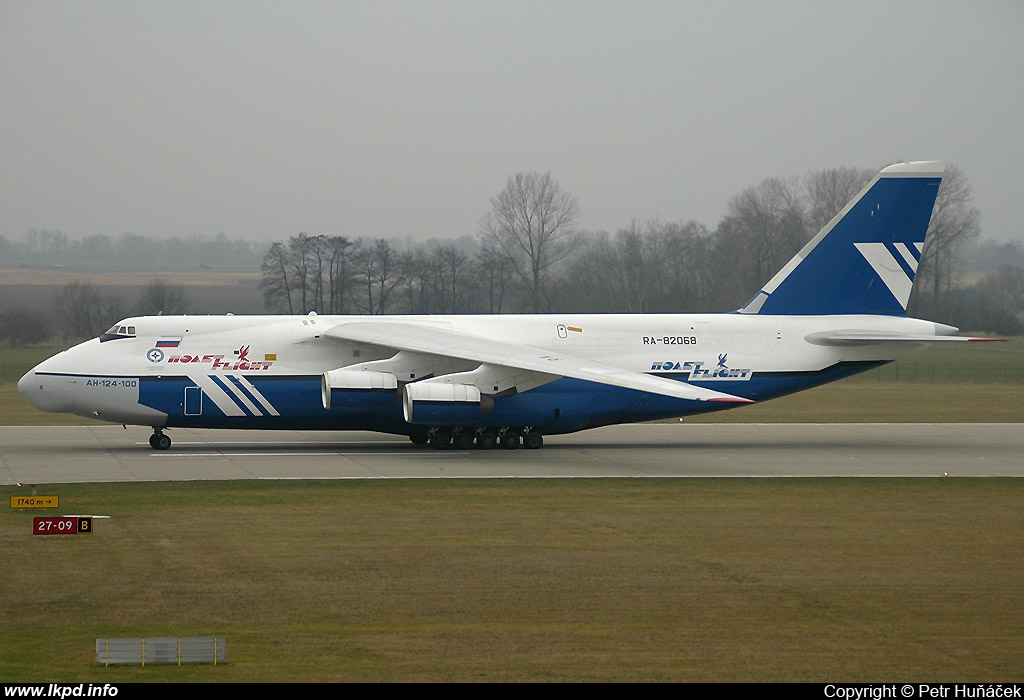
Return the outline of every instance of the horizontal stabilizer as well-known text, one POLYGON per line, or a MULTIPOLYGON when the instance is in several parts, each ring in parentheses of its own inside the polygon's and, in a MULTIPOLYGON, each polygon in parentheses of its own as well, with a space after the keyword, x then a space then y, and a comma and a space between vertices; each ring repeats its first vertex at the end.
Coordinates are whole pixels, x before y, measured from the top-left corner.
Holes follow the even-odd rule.
POLYGON ((962 336, 917 334, 877 331, 842 330, 813 333, 808 335, 804 338, 809 343, 826 346, 845 346, 864 345, 893 342, 927 343, 946 342, 971 342, 1000 341, 1006 340, 1001 338, 985 338, 962 336))

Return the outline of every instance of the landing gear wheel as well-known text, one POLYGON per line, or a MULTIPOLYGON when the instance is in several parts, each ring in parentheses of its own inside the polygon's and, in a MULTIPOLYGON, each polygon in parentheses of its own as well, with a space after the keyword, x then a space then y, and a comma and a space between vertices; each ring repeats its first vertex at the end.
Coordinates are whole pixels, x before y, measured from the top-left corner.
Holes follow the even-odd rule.
POLYGON ((528 449, 539 449, 543 444, 543 437, 541 433, 532 431, 523 435, 523 445, 528 449))
POLYGON ((149 443, 152 448, 158 450, 167 450, 171 445, 171 438, 162 432, 154 432, 154 434, 150 436, 149 443))
POLYGON ((497 445, 497 438, 496 434, 490 431, 484 431, 477 436, 476 441, 476 448, 483 450, 489 450, 494 449, 497 445))
POLYGON ((423 446, 428 444, 429 438, 428 433, 416 433, 409 436, 410 441, 415 445, 419 446, 423 446))
POLYGON ((430 436, 429 440, 431 447, 437 450, 445 450, 450 447, 452 438, 450 433, 446 431, 438 430, 430 436))
POLYGON ((510 450, 517 449, 520 445, 520 437, 516 432, 508 431, 501 436, 500 443, 502 449, 510 450))
POLYGON ((459 431, 453 438, 453 445, 455 450, 467 450, 472 448, 474 443, 474 437, 471 432, 463 431, 459 431))

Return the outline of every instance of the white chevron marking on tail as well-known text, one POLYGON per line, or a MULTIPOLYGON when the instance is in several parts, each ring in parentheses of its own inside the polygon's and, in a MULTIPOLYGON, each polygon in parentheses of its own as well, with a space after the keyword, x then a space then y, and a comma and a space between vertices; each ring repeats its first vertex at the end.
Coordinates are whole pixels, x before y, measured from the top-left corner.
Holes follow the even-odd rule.
POLYGON ((904 259, 911 270, 916 273, 918 265, 918 260, 906 244, 898 241, 895 245, 896 249, 904 259))
POLYGON ((878 275, 905 310, 912 288, 912 280, 883 242, 875 242, 869 243, 854 243, 857 249, 878 275))

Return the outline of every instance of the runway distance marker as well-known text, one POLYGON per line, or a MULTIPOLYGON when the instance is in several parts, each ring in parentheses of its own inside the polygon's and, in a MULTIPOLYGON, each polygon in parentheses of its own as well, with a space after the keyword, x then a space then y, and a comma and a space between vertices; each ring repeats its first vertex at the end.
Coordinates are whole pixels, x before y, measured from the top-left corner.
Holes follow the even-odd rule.
POLYGON ((59 496, 10 496, 10 506, 12 509, 35 508, 54 508, 59 507, 59 496))

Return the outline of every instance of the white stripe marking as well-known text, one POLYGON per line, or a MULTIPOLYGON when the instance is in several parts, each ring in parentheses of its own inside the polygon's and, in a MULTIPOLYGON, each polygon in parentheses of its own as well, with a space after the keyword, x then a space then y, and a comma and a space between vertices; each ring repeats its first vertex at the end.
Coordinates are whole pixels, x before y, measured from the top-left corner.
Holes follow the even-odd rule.
POLYGON ((238 399, 243 402, 246 407, 256 416, 263 416, 262 411, 249 399, 231 379, 230 375, 225 375, 220 379, 238 399))
POLYGON ((905 310, 912 288, 912 280, 889 250, 884 243, 874 242, 870 243, 855 243, 854 245, 882 280, 899 303, 905 310))
POLYGON ((918 261, 905 243, 897 242, 895 245, 897 251, 899 252, 906 262, 909 268, 914 272, 916 272, 918 265, 918 261))
POLYGON ((238 380, 262 405, 266 410, 269 415, 276 416, 280 415, 273 406, 245 376, 241 375, 236 375, 238 380))
POLYGON ((228 396, 208 375, 197 375, 199 376, 188 375, 192 379, 226 416, 243 416, 247 415, 237 403, 228 396))

